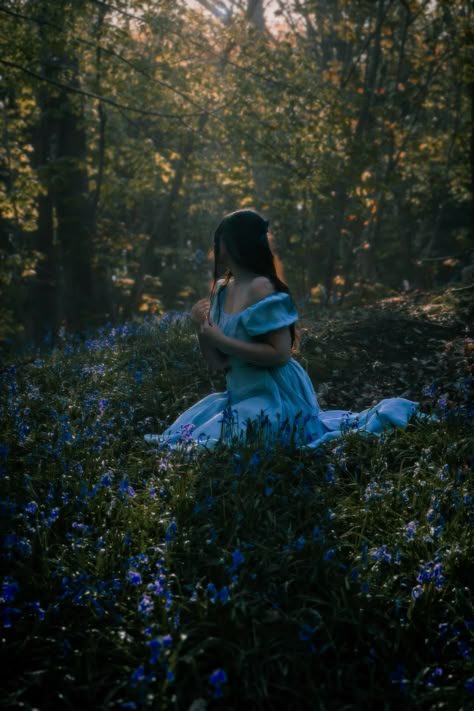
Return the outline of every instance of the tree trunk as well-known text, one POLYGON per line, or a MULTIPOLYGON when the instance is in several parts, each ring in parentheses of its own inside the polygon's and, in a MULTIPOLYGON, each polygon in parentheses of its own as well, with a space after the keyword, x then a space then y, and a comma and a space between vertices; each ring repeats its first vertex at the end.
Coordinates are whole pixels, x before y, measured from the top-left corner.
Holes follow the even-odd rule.
POLYGON ((133 287, 129 298, 124 308, 123 317, 128 320, 137 309, 143 289, 145 275, 152 261, 155 248, 159 245, 161 235, 165 232, 171 218, 171 214, 183 182, 188 161, 193 152, 195 136, 201 134, 208 120, 208 114, 204 113, 200 116, 196 132, 191 133, 185 145, 175 173, 170 192, 159 210, 151 233, 140 260, 133 287))

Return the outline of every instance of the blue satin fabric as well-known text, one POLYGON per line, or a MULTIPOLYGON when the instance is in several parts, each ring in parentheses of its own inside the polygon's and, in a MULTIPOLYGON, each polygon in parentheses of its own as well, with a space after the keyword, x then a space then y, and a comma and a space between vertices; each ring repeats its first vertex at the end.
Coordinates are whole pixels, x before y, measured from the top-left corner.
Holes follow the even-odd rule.
MULTIPOLYGON (((256 366, 230 356, 229 361, 230 368, 226 377, 227 392, 208 395, 187 410, 161 435, 144 435, 148 442, 174 444, 193 440, 211 447, 221 440, 231 441, 235 435, 244 439, 253 431, 271 440, 294 441, 297 445, 315 448, 323 443, 341 436, 347 430, 379 434, 397 427, 404 427, 417 408, 417 403, 401 398, 388 398, 359 413, 341 410, 321 411, 314 388, 305 370, 293 358, 285 365, 273 368, 256 366)), ((225 289, 221 289, 213 300, 210 317, 227 336, 250 342, 260 335, 296 322, 298 316, 290 296, 282 292, 273 293, 238 313, 229 315, 223 310, 225 289)))

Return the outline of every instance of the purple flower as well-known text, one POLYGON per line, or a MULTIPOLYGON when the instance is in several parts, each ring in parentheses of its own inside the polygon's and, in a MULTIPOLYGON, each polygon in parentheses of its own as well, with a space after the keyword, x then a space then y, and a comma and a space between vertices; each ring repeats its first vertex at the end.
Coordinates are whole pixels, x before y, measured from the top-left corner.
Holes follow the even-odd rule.
POLYGON ((385 544, 380 547, 371 549, 370 553, 372 558, 377 561, 382 562, 390 563, 392 558, 392 554, 387 550, 387 546, 385 544))
POLYGON ((147 642, 151 652, 150 663, 152 664, 156 664, 161 654, 162 646, 162 640, 158 637, 147 642))
POLYGON ((4 602, 9 602, 13 601, 20 590, 20 586, 14 579, 10 577, 6 577, 2 584, 2 589, 1 596, 4 602))
POLYGON ((423 594, 424 591, 422 586, 418 585, 413 588, 411 592, 411 595, 414 600, 418 600, 423 594))
POLYGON ((102 475, 101 479, 101 483, 103 487, 107 488, 111 486, 113 478, 113 473, 110 471, 107 472, 102 475))
POLYGON ((232 554, 232 566, 231 568, 232 572, 238 569, 240 565, 244 564, 245 558, 241 552, 237 549, 235 549, 232 554))
POLYGON ((228 603, 230 598, 230 592, 228 586, 224 586, 221 590, 219 594, 219 598, 221 603, 224 604, 228 603))
POLYGON ((133 672, 132 677, 133 681, 143 681, 145 677, 145 672, 144 667, 145 666, 141 665, 133 672))
POLYGON ((148 615, 152 612, 154 608, 154 604, 152 600, 149 596, 145 594, 142 597, 138 605, 138 611, 144 615, 148 615))
POLYGON ((35 501, 31 501, 25 506, 25 510, 27 513, 34 514, 36 513, 38 509, 38 505, 35 501))
POLYGON ((211 673, 208 679, 209 683, 214 687, 214 697, 218 698, 222 697, 223 693, 221 688, 222 684, 226 683, 228 679, 226 672, 222 669, 217 669, 211 673))
POLYGON ((142 580, 140 573, 134 570, 129 570, 127 574, 128 576, 129 582, 133 585, 137 585, 141 584, 142 580))
POLYGON ((423 396, 424 394, 426 397, 433 398, 434 396, 436 391, 436 387, 435 383, 430 384, 432 385, 426 386, 422 389, 423 396))
POLYGON ((209 582, 207 587, 207 591, 210 601, 214 604, 216 603, 218 596, 217 590, 215 585, 211 582, 209 582))
POLYGON ((416 532, 418 526, 418 522, 417 520, 413 520, 406 525, 405 532, 405 541, 410 541, 414 540, 416 532))

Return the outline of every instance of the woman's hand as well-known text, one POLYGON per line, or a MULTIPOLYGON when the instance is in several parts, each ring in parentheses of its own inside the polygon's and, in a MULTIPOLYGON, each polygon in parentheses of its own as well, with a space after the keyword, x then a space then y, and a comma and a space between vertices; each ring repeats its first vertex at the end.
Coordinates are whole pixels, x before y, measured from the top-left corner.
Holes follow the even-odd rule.
POLYGON ((209 323, 207 319, 200 324, 199 331, 200 335, 204 336, 208 342, 213 344, 214 346, 218 347, 224 336, 223 331, 217 325, 209 323))
POLYGON ((194 304, 191 310, 191 320, 195 326, 200 326, 207 321, 209 313, 209 309, 210 305, 209 299, 203 298, 194 304))

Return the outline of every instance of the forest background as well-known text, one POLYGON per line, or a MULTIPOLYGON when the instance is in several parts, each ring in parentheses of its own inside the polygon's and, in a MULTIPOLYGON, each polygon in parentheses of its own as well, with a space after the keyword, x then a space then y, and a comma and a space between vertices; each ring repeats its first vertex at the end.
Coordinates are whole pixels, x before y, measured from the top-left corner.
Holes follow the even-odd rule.
POLYGON ((432 288, 457 280, 472 260, 474 148, 473 122, 474 92, 472 3, 468 0, 187 0, 54 0, 0 0, 0 342, 10 345, 38 341, 64 327, 71 330, 187 307, 207 291, 212 272, 208 256, 215 227, 225 212, 250 205, 269 218, 276 246, 301 313, 315 303, 341 303, 413 288, 432 288))

